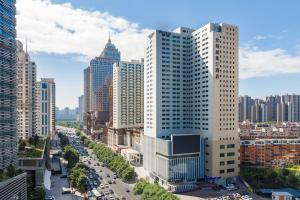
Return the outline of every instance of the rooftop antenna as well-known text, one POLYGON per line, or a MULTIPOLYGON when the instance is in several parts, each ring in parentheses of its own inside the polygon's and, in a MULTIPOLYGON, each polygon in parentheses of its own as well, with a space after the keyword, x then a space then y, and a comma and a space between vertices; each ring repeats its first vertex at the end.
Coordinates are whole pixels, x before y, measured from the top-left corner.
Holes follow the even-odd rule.
POLYGON ((109 38, 108 42, 110 43, 111 42, 110 35, 110 30, 109 33, 109 38))

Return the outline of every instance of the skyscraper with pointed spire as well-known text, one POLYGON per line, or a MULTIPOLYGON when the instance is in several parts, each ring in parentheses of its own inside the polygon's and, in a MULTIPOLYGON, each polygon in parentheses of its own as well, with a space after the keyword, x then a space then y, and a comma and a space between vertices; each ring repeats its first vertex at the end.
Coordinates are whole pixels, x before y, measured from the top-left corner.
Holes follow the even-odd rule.
POLYGON ((85 88, 89 88, 89 94, 85 94, 85 100, 90 102, 85 104, 89 105, 89 109, 85 109, 92 115, 94 115, 90 118, 95 120, 92 123, 95 130, 105 122, 107 122, 111 119, 112 115, 110 107, 112 99, 109 94, 110 94, 109 89, 112 84, 113 64, 120 61, 120 53, 116 46, 111 42, 110 33, 108 40, 103 50, 100 55, 101 56, 96 57, 90 61, 90 65, 85 72, 89 71, 89 80, 85 81, 85 88))

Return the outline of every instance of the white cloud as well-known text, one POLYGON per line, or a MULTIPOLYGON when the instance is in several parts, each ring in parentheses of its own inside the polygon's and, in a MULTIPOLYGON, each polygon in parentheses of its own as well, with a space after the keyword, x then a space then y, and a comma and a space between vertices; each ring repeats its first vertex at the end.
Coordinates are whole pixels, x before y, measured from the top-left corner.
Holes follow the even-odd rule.
MULTIPOLYGON (((17 0, 17 28, 18 38, 27 39, 30 52, 40 52, 79 55, 74 57, 77 61, 86 62, 91 58, 100 54, 108 38, 108 33, 111 32, 113 42, 120 50, 122 54, 122 60, 138 59, 143 57, 146 36, 150 33, 150 29, 141 28, 138 24, 129 21, 121 17, 116 17, 106 12, 92 11, 74 8, 70 3, 60 4, 53 3, 51 0, 17 0)), ((300 54, 291 55, 286 51, 280 48, 268 50, 261 50, 255 46, 255 41, 267 39, 275 36, 267 35, 257 35, 247 44, 246 42, 240 49, 240 78, 246 78, 276 75, 286 73, 300 73, 300 54)))
POLYGON ((256 47, 252 47, 248 48, 240 48, 240 78, 262 77, 275 75, 293 73, 300 73, 300 54, 294 54, 296 55, 289 54, 286 50, 279 48, 268 50, 260 50, 256 47))
POLYGON ((108 38, 108 33, 111 32, 112 42, 122 51, 122 60, 137 59, 143 57, 144 47, 146 40, 146 36, 150 33, 149 29, 140 28, 138 24, 128 21, 121 17, 116 17, 106 12, 90 11, 74 8, 70 3, 60 4, 53 3, 51 0, 17 0, 17 37, 24 40, 28 39, 28 47, 31 52, 40 52, 64 54, 71 54, 84 55, 78 60, 86 60, 86 58, 91 58, 100 54, 108 38))

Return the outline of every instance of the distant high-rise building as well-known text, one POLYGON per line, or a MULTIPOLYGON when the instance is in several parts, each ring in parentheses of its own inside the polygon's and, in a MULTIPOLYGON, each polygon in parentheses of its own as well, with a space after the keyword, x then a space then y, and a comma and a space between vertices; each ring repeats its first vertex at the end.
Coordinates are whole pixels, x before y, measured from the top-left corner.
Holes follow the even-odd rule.
POLYGON ((90 107, 90 94, 91 96, 90 91, 90 67, 86 67, 88 68, 84 69, 84 112, 89 112, 91 110, 90 107))
POLYGON ((268 96, 263 100, 259 99, 255 99, 255 100, 248 96, 241 96, 239 99, 239 121, 241 122, 247 120, 254 122, 295 122, 300 121, 300 95, 293 94, 293 95, 286 94, 281 96, 277 95, 273 96, 268 96))
POLYGON ((69 121, 67 120, 75 121, 77 118, 77 108, 73 109, 69 108, 70 107, 66 107, 63 109, 58 109, 55 114, 56 114, 56 119, 59 120, 65 120, 69 121))
POLYGON ((144 74, 144 137, 143 141, 144 151, 144 168, 156 179, 174 190, 184 190, 190 188, 198 180, 205 177, 209 181, 224 185, 228 181, 235 180, 239 172, 238 98, 238 26, 210 23, 196 30, 185 28, 180 28, 172 32, 156 30, 148 36, 145 59, 144 74))
POLYGON ((117 129, 123 128, 134 127, 143 127, 144 112, 144 67, 143 62, 138 61, 124 62, 114 63, 113 72, 113 127, 117 129))
POLYGON ((17 96, 17 127, 18 137, 21 139, 27 140, 35 134, 35 95, 36 73, 36 64, 30 60, 30 56, 27 52, 23 50, 23 44, 19 41, 17 41, 17 91, 18 89, 17 96))
POLYGON ((84 105, 84 95, 82 95, 78 97, 78 102, 77 117, 77 121, 79 122, 83 122, 84 105))
POLYGON ((16 155, 17 153, 17 126, 16 122, 17 112, 16 110, 17 106, 17 82, 16 53, 16 29, 15 31, 16 22, 15 13, 16 15, 15 1, 1 1, 0 4, 1 8, 1 12, 0 19, 2 24, 0 28, 0 49, 1 53, 0 58, 1 58, 0 73, 0 148, 0 170, 4 169, 11 164, 16 165, 17 161, 16 155))
POLYGON ((240 96, 239 99, 239 121, 244 121, 249 120, 250 122, 251 116, 251 106, 255 105, 254 104, 254 100, 249 96, 245 95, 246 96, 240 96))
POLYGON ((55 132, 55 113, 56 109, 55 104, 55 98, 56 88, 55 84, 54 79, 50 78, 42 78, 41 81, 37 82, 36 87, 36 103, 37 107, 36 124, 37 135, 42 137, 46 137, 50 136, 51 138, 54 136, 55 132))

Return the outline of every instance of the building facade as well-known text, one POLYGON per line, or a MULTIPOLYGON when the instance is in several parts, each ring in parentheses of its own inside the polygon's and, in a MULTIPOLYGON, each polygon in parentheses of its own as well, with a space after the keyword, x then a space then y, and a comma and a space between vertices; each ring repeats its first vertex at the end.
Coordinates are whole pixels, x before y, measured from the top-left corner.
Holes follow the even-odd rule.
POLYGON ((84 112, 89 112, 90 110, 90 67, 86 67, 88 68, 84 69, 84 112))
POLYGON ((94 134, 99 135, 102 129, 106 127, 106 121, 108 124, 112 124, 113 92, 112 84, 113 70, 113 64, 120 61, 120 53, 118 49, 111 42, 110 37, 106 45, 99 57, 96 57, 90 61, 90 66, 84 70, 84 95, 85 107, 83 117, 84 125, 84 129, 85 133, 90 134, 94 134))
POLYGON ((144 71, 144 67, 143 62, 138 61, 124 62, 114 63, 113 72, 113 127, 117 129, 123 128, 134 127, 143 127, 144 117, 144 71))
POLYGON ((84 95, 82 95, 78 97, 78 104, 77 117, 77 121, 79 122, 83 122, 84 105, 84 95))
POLYGON ((48 135, 51 139, 55 134, 55 118, 56 120, 55 113, 56 109, 55 104, 55 99, 56 91, 55 93, 56 88, 55 84, 54 79, 50 78, 42 78, 41 81, 37 82, 36 87, 36 98, 37 106, 36 125, 37 135, 43 137, 48 137, 48 135))
POLYGON ((265 166, 269 166, 276 165, 282 163, 288 162, 299 165, 300 161, 300 138, 284 138, 282 137, 278 138, 274 138, 270 137, 268 138, 249 138, 241 139, 240 154, 240 161, 242 165, 265 166))
POLYGON ((168 184, 172 182, 193 183, 203 178, 209 181, 221 184, 233 181, 239 172, 239 159, 238 111, 238 27, 226 24, 216 24, 210 23, 196 30, 181 28, 171 32, 157 30, 149 35, 146 48, 144 72, 144 136, 144 168, 157 178, 168 184), (179 157, 175 154, 174 149, 179 149, 179 157), (184 145, 185 149, 181 149, 180 145, 184 145), (188 166, 183 169, 179 166, 188 166), (185 143, 177 142, 180 137, 180 141, 185 143), (169 150, 172 146, 173 152, 169 150))
POLYGON ((30 60, 30 57, 26 50, 25 52, 23 49, 23 44, 19 41, 17 41, 17 100, 17 127, 18 137, 21 139, 27 140, 35 134, 35 95, 36 73, 36 64, 30 60))
POLYGON ((1 1, 0 5, 2 9, 0 18, 3 23, 2 24, 0 34, 0 49, 1 53, 0 58, 1 62, 0 69, 0 103, 0 148, 0 169, 4 169, 11 164, 15 165, 17 160, 16 156, 17 152, 17 128, 16 119, 17 113, 16 109, 17 105, 17 84, 16 75, 17 71, 16 64, 16 39, 15 41, 16 33, 15 27, 16 23, 15 13, 16 15, 15 1, 1 1))
POLYGON ((27 192, 26 173, 22 173, 22 174, 16 176, 12 178, 2 182, 0 182, 0 199, 3 200, 27 200, 27 192))
POLYGON ((109 103, 108 105, 109 97, 109 85, 112 81, 113 69, 113 64, 120 61, 120 53, 116 47, 112 44, 110 38, 100 56, 95 58, 91 60, 90 65, 90 111, 109 111, 109 103))

